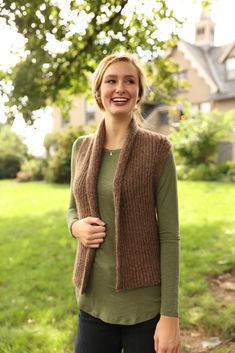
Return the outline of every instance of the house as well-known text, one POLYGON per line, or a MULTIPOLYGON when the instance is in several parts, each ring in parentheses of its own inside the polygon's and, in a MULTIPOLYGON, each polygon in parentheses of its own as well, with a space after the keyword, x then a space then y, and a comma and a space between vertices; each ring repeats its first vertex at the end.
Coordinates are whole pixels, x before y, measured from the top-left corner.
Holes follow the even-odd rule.
MULTIPOLYGON (((154 109, 148 117, 147 120, 155 130, 165 134, 169 134, 169 119, 174 120, 175 122, 179 121, 181 112, 184 106, 183 102, 189 102, 194 107, 206 112, 215 109, 219 111, 224 112, 235 109, 235 42, 222 46, 214 46, 214 39, 215 25, 208 12, 204 10, 201 15, 200 20, 196 25, 195 32, 195 43, 193 44, 180 40, 170 52, 168 56, 172 61, 179 65, 181 70, 175 74, 178 80, 186 80, 190 86, 186 89, 180 89, 177 93, 178 103, 173 107, 168 107, 163 105, 154 109)), ((226 160, 235 159, 235 146, 228 142, 224 142, 219 147, 220 161, 226 160)))
POLYGON ((71 110, 70 110, 67 118, 65 120, 62 116, 62 113, 60 107, 53 107, 52 115, 53 125, 53 131, 59 131, 65 128, 69 123, 75 126, 83 124, 87 124, 91 122, 99 120, 101 115, 100 111, 96 107, 94 102, 93 104, 83 95, 78 97, 74 97, 72 104, 71 110))

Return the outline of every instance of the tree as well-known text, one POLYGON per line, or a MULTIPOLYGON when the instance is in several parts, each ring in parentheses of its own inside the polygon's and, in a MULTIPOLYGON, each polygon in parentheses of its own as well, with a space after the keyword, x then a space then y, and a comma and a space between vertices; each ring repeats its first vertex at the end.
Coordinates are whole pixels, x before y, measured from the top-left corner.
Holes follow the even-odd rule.
POLYGON ((93 72, 99 60, 105 55, 114 51, 126 50, 137 53, 144 57, 147 65, 159 67, 157 85, 162 88, 153 93, 153 98, 164 101, 166 97, 166 91, 173 94, 174 88, 173 81, 168 79, 172 68, 162 56, 162 52, 170 45, 175 43, 176 37, 173 33, 167 41, 159 39, 159 28, 162 21, 173 21, 176 25, 180 23, 168 7, 165 0, 156 0, 148 1, 148 11, 146 11, 146 1, 140 0, 133 1, 127 0, 70 0, 66 1, 58 0, 5 0, 0 2, 0 16, 5 19, 8 24, 15 27, 26 38, 25 52, 20 61, 6 73, 0 73, 5 82, 12 82, 13 88, 8 96, 9 119, 13 120, 17 109, 23 116, 26 122, 33 123, 34 119, 33 112, 44 107, 49 104, 54 103, 60 105, 61 100, 68 102, 72 95, 83 92, 87 89, 89 81, 89 74, 93 72), (57 45, 57 49, 51 47, 53 43, 57 45))
POLYGON ((21 164, 27 156, 27 148, 25 144, 21 140, 19 136, 11 130, 10 126, 6 125, 1 125, 0 128, 0 179, 7 178, 15 178, 17 172, 20 170, 21 164))

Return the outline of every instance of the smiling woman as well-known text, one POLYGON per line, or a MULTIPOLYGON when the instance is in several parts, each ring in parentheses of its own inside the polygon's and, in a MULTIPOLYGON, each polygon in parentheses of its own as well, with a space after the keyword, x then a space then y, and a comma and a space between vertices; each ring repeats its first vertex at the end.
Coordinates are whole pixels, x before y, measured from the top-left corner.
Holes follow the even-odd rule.
POLYGON ((71 161, 71 196, 67 216, 69 229, 74 238, 79 239, 73 277, 79 308, 79 322, 75 353, 120 353, 123 348, 125 353, 180 353, 180 345, 178 305, 179 240, 177 195, 175 166, 170 144, 166 137, 141 128, 140 107, 144 95, 145 83, 145 75, 136 57, 127 53, 117 53, 105 57, 98 66, 93 76, 93 93, 97 103, 103 114, 103 118, 95 134, 76 139, 73 147, 71 161))

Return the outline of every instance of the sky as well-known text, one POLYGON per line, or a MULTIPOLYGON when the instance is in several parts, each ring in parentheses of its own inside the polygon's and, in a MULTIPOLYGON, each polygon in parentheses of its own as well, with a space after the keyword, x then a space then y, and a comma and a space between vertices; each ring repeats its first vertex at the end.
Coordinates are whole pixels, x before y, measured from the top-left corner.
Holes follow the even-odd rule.
MULTIPOLYGON (((220 46, 235 41, 235 24, 234 20, 235 2, 234 0, 214 0, 211 9, 210 13, 212 20, 216 23, 215 30, 215 45, 220 46)), ((182 30, 179 33, 181 38, 194 44, 194 33, 195 23, 197 23, 199 19, 201 14, 201 10, 200 1, 186 0, 167 0, 167 3, 174 9, 175 13, 178 18, 187 18, 182 30)))
MULTIPOLYGON (((235 0, 214 0, 210 13, 212 20, 216 23, 215 32, 215 45, 219 46, 230 43, 235 40, 235 27, 234 16, 235 0)), ((51 115, 52 111, 49 107, 45 113, 38 118, 34 127, 26 127, 23 121, 19 116, 14 123, 13 129, 23 137, 31 153, 35 155, 43 155, 44 151, 43 145, 43 141, 45 134, 52 131, 52 120, 51 115)), ((194 43, 194 33, 195 25, 199 20, 201 13, 200 0, 166 0, 169 7, 173 9, 176 16, 178 18, 185 21, 183 28, 178 33, 181 38, 191 43, 194 43)), ((14 64, 16 57, 10 54, 11 50, 16 48, 23 47, 24 41, 22 37, 11 30, 7 29, 3 22, 0 21, 0 38, 1 48, 0 63, 0 68, 5 69, 14 64)), ((0 121, 5 121, 4 110, 1 98, 0 99, 0 121)), ((167 35, 171 27, 167 26, 162 28, 162 36, 167 35)))

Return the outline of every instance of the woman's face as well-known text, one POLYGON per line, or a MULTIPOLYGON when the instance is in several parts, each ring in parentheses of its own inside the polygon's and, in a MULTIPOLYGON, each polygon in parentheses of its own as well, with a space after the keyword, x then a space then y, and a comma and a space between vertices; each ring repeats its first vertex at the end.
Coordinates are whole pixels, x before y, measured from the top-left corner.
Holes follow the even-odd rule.
POLYGON ((125 62, 119 61, 110 65, 106 70, 103 77, 100 88, 100 96, 102 104, 106 113, 113 116, 120 115, 131 116, 139 97, 139 79, 137 70, 135 66, 129 62, 125 62))

